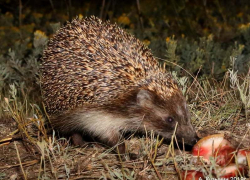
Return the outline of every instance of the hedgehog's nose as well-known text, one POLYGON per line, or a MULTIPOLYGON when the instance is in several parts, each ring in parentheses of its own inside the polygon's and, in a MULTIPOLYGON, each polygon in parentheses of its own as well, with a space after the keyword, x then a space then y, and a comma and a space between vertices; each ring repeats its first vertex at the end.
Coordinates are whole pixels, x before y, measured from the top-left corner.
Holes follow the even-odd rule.
POLYGON ((192 145, 195 145, 199 140, 200 139, 197 135, 197 133, 194 138, 191 142, 192 145))

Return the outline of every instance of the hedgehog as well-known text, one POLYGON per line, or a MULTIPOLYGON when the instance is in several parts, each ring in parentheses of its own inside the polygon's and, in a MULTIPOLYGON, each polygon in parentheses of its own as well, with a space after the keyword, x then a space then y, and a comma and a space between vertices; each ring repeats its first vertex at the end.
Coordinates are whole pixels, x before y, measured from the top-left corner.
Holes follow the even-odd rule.
MULTIPOLYGON (((123 30, 115 24, 111 24, 109 21, 103 22, 97 17, 92 16, 84 19, 77 18, 67 23, 64 27, 60 28, 49 42, 42 56, 41 75, 42 73, 41 82, 42 94, 45 107, 53 128, 58 131, 60 135, 72 137, 74 144, 81 144, 85 134, 97 138, 101 142, 111 147, 115 146, 124 138, 124 134, 130 132, 139 132, 144 133, 148 131, 152 131, 167 140, 171 138, 176 127, 175 134, 178 140, 183 141, 188 145, 193 145, 197 140, 197 136, 195 130, 190 121, 190 115, 186 101, 177 83, 170 74, 159 63, 146 46, 132 35, 123 30)), ((125 147, 124 143, 120 143, 118 149, 123 153, 125 147)))

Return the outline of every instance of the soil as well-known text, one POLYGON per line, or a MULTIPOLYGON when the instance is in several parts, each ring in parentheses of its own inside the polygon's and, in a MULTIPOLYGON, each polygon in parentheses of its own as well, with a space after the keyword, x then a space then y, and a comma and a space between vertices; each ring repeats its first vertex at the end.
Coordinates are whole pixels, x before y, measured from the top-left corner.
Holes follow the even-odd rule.
MULTIPOLYGON (((121 168, 130 169, 137 174, 136 179, 146 180, 147 179, 156 179, 157 175, 148 169, 152 168, 150 161, 145 159, 145 154, 139 154, 139 151, 142 147, 141 139, 135 138, 126 141, 131 151, 140 157, 135 161, 129 158, 129 156, 119 158, 111 152, 107 152, 108 148, 96 143, 90 143, 85 147, 72 147, 66 139, 58 140, 58 149, 56 149, 57 145, 50 148, 53 148, 52 155, 47 157, 45 161, 43 161, 41 151, 38 145, 31 143, 26 137, 19 132, 15 133, 15 135, 10 135, 17 130, 17 124, 12 118, 6 119, 1 118, 0 123, 0 180, 5 179, 18 180, 25 179, 37 179, 40 177, 51 179, 98 179, 102 176, 109 178, 110 169, 113 173, 117 169, 121 168), (23 172, 20 165, 20 164, 22 162, 23 172)), ((249 131, 249 127, 247 123, 238 122, 231 130, 218 131, 209 129, 210 128, 199 130, 198 134, 201 138, 211 134, 220 133, 225 133, 228 138, 236 147, 244 148, 245 147, 250 147, 250 133, 246 134, 247 131, 249 131)), ((162 165, 157 168, 162 172, 166 171, 171 172, 168 176, 171 179, 178 179, 178 175, 175 171, 175 167, 172 165, 162 165)), ((164 144, 158 149, 157 158, 162 159, 165 157, 168 150, 168 146, 164 144)), ((176 150, 176 155, 180 154, 178 150, 176 150)))

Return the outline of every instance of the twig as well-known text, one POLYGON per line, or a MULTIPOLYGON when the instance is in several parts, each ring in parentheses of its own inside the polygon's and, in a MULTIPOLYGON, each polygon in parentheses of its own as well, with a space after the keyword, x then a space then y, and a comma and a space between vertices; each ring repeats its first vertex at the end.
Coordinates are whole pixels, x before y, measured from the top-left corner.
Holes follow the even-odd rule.
POLYGON ((174 139, 176 132, 178 124, 178 121, 177 123, 174 130, 173 134, 171 138, 171 142, 169 146, 168 151, 166 155, 166 160, 168 158, 171 148, 174 147, 174 139))
POLYGON ((14 141, 22 140, 24 138, 20 137, 6 137, 8 138, 1 139, 0 142, 0 147, 6 145, 7 145, 14 141))
POLYGON ((193 85, 197 80, 198 83, 197 78, 198 77, 200 70, 201 72, 201 65, 200 68, 199 68, 197 73, 193 82, 189 87, 186 92, 188 94, 189 91, 193 85))
POLYGON ((237 151, 238 150, 244 140, 245 140, 246 136, 250 131, 250 126, 249 126, 246 131, 246 132, 240 142, 237 147, 237 151))
POLYGON ((157 136, 157 141, 155 147, 154 157, 152 158, 150 154, 149 155, 151 163, 156 173, 158 178, 161 180, 162 180, 162 178, 160 174, 156 168, 154 162, 157 154, 157 150, 159 146, 160 146, 163 141, 163 138, 159 143, 159 136, 157 136))
POLYGON ((23 1, 19 0, 19 29, 21 27, 22 23, 22 2, 23 1))
POLYGON ((50 1, 51 8, 52 6, 52 11, 55 12, 55 10, 54 5, 52 0, 48 0, 50 1))
POLYGON ((123 180, 125 177, 125 175, 123 163, 120 153, 118 146, 116 147, 117 149, 119 160, 121 164, 121 169, 123 176, 123 180))
POLYGON ((16 141, 14 141, 15 149, 16 149, 17 155, 20 165, 22 172, 24 176, 24 179, 27 180, 27 178, 23 168, 22 163, 20 157, 20 156, 16 143, 16 141))
MULTIPOLYGON (((19 29, 21 29, 22 23, 22 11, 23 7, 22 2, 23 1, 19 0, 19 29)), ((20 34, 20 38, 22 41, 22 34, 20 30, 19 36, 20 34)))
POLYGON ((71 0, 68 0, 69 6, 69 20, 72 20, 72 5, 71 0))
POLYGON ((143 24, 143 20, 141 14, 140 4, 139 0, 136 0, 137 5, 137 9, 138 13, 140 26, 142 34, 143 34, 144 30, 143 24))
POLYGON ((19 137, 12 137, 19 132, 19 129, 16 129, 16 130, 12 132, 5 138, 0 140, 0 147, 4 145, 6 145, 6 142, 8 144, 13 141, 23 139, 19 137))
POLYGON ((153 161, 155 161, 157 155, 157 151, 158 149, 161 145, 164 139, 163 137, 160 141, 159 143, 159 134, 157 137, 157 141, 155 146, 155 150, 154 154, 153 161))
MULTIPOLYGON (((176 135, 175 135, 177 130, 178 124, 178 122, 175 127, 174 132, 171 139, 171 146, 169 148, 169 152, 170 152, 173 158, 174 156, 175 158, 174 143, 174 139, 176 142, 176 135), (172 154, 170 151, 171 148, 172 152, 172 154)), ((174 157, 173 159, 174 166, 178 174, 180 180, 181 179, 182 179, 179 167, 178 168, 178 163, 176 161, 174 157)), ((179 147, 177 141, 176 143, 179 149, 179 147)))
POLYGON ((158 179, 162 180, 162 178, 160 174, 156 168, 153 161, 151 157, 150 156, 150 160, 153 167, 157 175, 158 179))
MULTIPOLYGON (((22 163, 22 165, 26 167, 26 166, 30 166, 38 163, 40 161, 36 160, 31 160, 33 161, 30 161, 22 163)), ((15 167, 20 166, 20 164, 13 164, 15 165, 11 165, 0 167, 0 170, 5 169, 7 169, 15 167)))
POLYGON ((102 3, 102 5, 100 15, 100 19, 104 20, 103 17, 104 10, 105 4, 105 0, 103 0, 102 3))
MULTIPOLYGON (((108 13, 111 3, 112 0, 109 0, 106 5, 105 12, 102 18, 104 19, 102 20, 105 20, 108 14, 108 13)), ((109 20, 112 21, 112 19, 113 18, 109 17, 109 20)), ((113 10, 112 12, 114 12, 113 10)))

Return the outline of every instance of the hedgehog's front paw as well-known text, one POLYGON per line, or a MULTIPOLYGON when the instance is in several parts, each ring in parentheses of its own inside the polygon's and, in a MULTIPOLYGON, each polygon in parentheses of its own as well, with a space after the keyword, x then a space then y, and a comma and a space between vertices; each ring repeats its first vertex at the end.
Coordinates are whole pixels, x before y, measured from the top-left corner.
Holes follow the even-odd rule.
POLYGON ((80 134, 76 133, 74 133, 71 137, 72 142, 74 146, 78 146, 83 147, 87 145, 87 144, 83 139, 83 138, 80 134))

